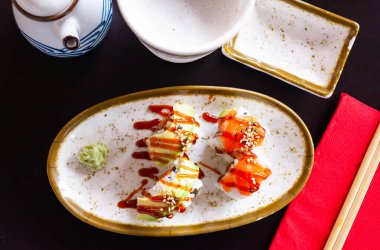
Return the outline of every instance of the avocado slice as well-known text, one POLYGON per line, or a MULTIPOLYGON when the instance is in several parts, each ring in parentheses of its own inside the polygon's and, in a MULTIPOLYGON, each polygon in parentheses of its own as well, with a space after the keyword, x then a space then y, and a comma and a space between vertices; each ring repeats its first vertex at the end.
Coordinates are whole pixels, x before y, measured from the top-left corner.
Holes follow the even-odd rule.
POLYGON ((219 115, 219 118, 221 118, 231 114, 232 110, 236 115, 236 117, 240 117, 244 119, 244 117, 248 117, 252 115, 251 114, 248 110, 243 107, 235 107, 231 109, 226 109, 222 111, 219 115))
POLYGON ((236 112, 237 108, 232 108, 234 109, 226 109, 222 111, 219 115, 219 118, 225 117, 225 116, 229 115, 232 110, 235 110, 236 112))
POLYGON ((157 202, 153 201, 146 197, 138 197, 137 200, 137 205, 138 209, 142 207, 150 208, 152 211, 154 210, 158 212, 158 218, 148 214, 141 213, 140 214, 138 210, 138 214, 137 218, 142 220, 153 221, 157 221, 159 217, 164 217, 170 213, 166 211, 169 206, 168 204, 161 202, 157 202), (160 212, 160 208, 165 209, 165 211, 160 212))
MULTIPOLYGON (((180 120, 181 118, 181 116, 177 113, 180 113, 190 117, 193 117, 194 119, 194 109, 190 106, 181 102, 177 102, 173 107, 174 116, 174 120, 180 120)), ((192 123, 191 124, 178 122, 177 124, 172 123, 171 127, 174 126, 174 127, 180 125, 182 128, 182 130, 193 132, 196 124, 192 123)))
POLYGON ((137 217, 138 219, 148 221, 157 221, 158 219, 158 218, 145 214, 141 214, 139 213, 137 217))

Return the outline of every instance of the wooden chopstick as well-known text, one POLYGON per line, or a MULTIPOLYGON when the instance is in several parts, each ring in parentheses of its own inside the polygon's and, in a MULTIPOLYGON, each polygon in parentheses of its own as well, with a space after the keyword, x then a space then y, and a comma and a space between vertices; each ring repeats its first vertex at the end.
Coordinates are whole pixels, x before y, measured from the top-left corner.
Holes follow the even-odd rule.
POLYGON ((369 146, 349 192, 339 214, 324 248, 326 250, 334 249, 335 250, 342 249, 346 239, 354 221, 375 173, 380 161, 380 123, 369 146))

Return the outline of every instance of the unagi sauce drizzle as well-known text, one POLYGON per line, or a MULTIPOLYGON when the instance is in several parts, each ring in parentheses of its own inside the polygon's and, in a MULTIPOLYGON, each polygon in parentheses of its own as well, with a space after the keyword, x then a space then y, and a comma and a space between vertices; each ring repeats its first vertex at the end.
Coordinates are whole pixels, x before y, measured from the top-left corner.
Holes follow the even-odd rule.
POLYGON ((159 114, 164 117, 169 116, 173 111, 173 106, 167 105, 151 105, 148 107, 149 111, 159 114))
POLYGON ((193 124, 198 127, 199 127, 199 123, 196 121, 194 117, 190 116, 189 116, 178 111, 174 111, 174 115, 180 117, 180 119, 174 119, 173 123, 189 124, 193 124))
POLYGON ((147 139, 141 139, 137 141, 136 141, 135 145, 138 147, 147 147, 146 140, 147 139))
POLYGON ((198 162, 200 165, 212 171, 218 175, 221 176, 222 174, 219 170, 210 166, 209 166, 206 164, 202 162, 198 162))
POLYGON ((199 170, 199 174, 198 178, 201 179, 203 179, 205 176, 204 172, 200 169, 199 170))
POLYGON ((150 152, 144 151, 140 152, 133 152, 132 154, 132 158, 137 159, 151 160, 149 153, 150 152))
POLYGON ((214 116, 207 112, 205 112, 202 114, 202 118, 206 121, 212 123, 216 123, 218 122, 218 118, 215 116, 214 116))
POLYGON ((179 139, 160 138, 158 138, 152 137, 149 141, 150 142, 150 146, 153 147, 157 148, 166 149, 177 152, 181 152, 182 151, 181 142, 179 139))
POLYGON ((154 120, 144 121, 139 121, 134 123, 134 128, 138 130, 149 130, 154 131, 156 130, 158 125, 161 121, 160 119, 152 119, 154 120))
POLYGON ((151 167, 149 168, 141 168, 138 172, 141 177, 145 177, 150 178, 156 181, 158 180, 158 177, 155 175, 159 173, 159 170, 155 167, 151 167))
POLYGON ((147 179, 143 179, 141 182, 140 186, 128 195, 126 199, 123 200, 118 202, 118 207, 121 208, 136 208, 137 206, 137 200, 135 199, 132 200, 133 196, 139 192, 139 191, 143 190, 144 186, 148 183, 148 180, 147 179))

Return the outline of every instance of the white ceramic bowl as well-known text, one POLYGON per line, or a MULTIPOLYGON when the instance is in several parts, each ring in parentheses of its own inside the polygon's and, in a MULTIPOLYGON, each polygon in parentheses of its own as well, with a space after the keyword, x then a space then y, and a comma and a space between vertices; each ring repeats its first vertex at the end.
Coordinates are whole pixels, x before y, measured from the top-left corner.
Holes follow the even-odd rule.
POLYGON ((167 61, 184 63, 196 60, 207 55, 220 47, 237 34, 244 21, 248 16, 255 3, 255 0, 138 0, 118 0, 119 8, 127 24, 135 34, 148 49, 157 56, 167 61))

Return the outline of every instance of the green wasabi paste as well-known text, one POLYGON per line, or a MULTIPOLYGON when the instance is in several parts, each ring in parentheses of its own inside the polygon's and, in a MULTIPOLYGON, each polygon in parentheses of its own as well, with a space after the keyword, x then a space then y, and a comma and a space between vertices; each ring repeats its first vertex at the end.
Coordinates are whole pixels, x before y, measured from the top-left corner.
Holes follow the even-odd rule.
POLYGON ((94 171, 100 170, 103 167, 107 164, 107 154, 109 151, 107 147, 104 143, 99 142, 93 144, 87 145, 82 148, 79 154, 79 161, 90 168, 94 171))

